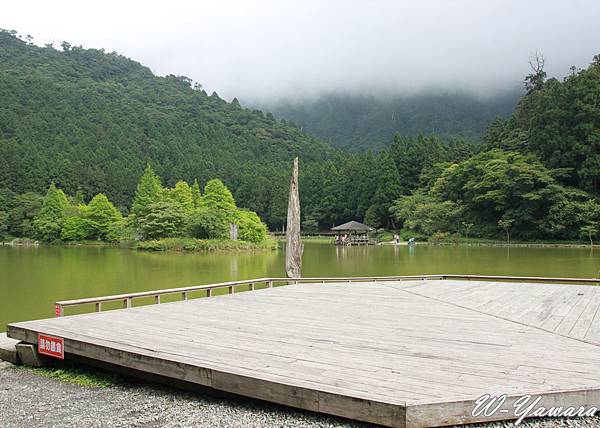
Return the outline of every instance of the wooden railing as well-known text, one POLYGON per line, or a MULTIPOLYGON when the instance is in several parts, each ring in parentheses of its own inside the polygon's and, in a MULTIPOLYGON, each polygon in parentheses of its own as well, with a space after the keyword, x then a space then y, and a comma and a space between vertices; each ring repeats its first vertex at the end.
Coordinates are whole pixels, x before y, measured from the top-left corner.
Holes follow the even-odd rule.
POLYGON ((154 297, 154 304, 161 304, 161 296, 179 294, 182 300, 188 300, 190 293, 204 291, 206 297, 212 297, 213 290, 226 289, 229 295, 239 291, 254 291, 257 284, 264 284, 265 288, 270 288, 277 284, 284 285, 303 283, 303 284, 369 282, 424 280, 445 280, 449 279, 462 280, 496 281, 515 282, 531 282, 600 285, 600 278, 561 278, 506 276, 472 275, 446 274, 433 275, 386 276, 378 277, 347 277, 301 278, 296 279, 284 278, 261 278, 204 285, 190 286, 175 288, 96 297, 61 301, 55 302, 55 313, 57 317, 64 316, 64 311, 66 307, 94 304, 96 312, 101 312, 103 303, 122 301, 123 308, 132 308, 134 299, 154 297), (246 286, 246 290, 239 290, 246 286))

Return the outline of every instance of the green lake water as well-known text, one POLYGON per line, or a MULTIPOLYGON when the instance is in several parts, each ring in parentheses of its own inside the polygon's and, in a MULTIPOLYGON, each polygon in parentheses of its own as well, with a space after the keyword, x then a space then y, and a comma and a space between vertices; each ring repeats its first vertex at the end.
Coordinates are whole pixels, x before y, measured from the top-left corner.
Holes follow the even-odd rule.
MULTIPOLYGON (((43 247, 17 248, 0 246, 0 331, 4 331, 7 323, 18 321, 50 317, 54 315, 53 302, 61 300, 210 283, 270 276, 284 276, 284 250, 250 253, 151 253, 117 248, 89 247, 43 247)), ((328 244, 307 242, 305 246, 303 276, 373 276, 446 273, 575 277, 596 277, 600 268, 600 251, 583 248, 515 248, 484 246, 418 246, 411 248, 404 246, 338 247, 328 244)))

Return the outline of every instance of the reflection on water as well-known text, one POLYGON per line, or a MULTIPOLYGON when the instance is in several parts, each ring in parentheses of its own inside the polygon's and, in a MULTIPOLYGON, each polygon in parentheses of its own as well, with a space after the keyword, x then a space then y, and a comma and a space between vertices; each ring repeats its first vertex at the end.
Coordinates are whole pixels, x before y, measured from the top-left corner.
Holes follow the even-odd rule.
MULTIPOLYGON (((53 316, 53 301, 120 293, 270 276, 284 276, 284 250, 250 253, 214 253, 194 254, 142 252, 115 248, 61 247, 14 248, 0 246, 0 331, 4 330, 5 324, 14 321, 53 316)), ((586 248, 521 248, 465 246, 394 246, 346 247, 306 242, 303 260, 303 275, 308 277, 331 276, 374 276, 448 273, 582 277, 595 277, 600 269, 600 251, 586 248)))

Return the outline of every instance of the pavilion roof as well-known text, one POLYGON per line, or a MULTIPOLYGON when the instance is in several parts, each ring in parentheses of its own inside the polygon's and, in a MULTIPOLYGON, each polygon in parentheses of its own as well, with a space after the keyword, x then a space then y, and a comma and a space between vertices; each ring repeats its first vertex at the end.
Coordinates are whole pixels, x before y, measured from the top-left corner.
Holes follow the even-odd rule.
POLYGON ((331 230, 334 231, 346 231, 363 232, 367 232, 373 229, 367 225, 364 224, 356 221, 351 221, 332 228, 331 230))

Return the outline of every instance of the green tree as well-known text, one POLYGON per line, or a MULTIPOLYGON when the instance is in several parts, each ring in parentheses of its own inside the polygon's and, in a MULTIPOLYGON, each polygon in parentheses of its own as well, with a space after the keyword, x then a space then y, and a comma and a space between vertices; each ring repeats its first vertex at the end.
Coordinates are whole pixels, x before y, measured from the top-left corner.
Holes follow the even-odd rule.
POLYGON ((190 212, 194 207, 194 198, 193 194, 192 189, 187 182, 181 180, 176 183, 174 188, 168 190, 167 197, 180 206, 186 212, 190 212))
POLYGON ((515 222, 515 220, 510 218, 503 218, 498 221, 498 227, 499 227, 504 230, 504 231, 506 235, 507 243, 511 244, 510 243, 511 230, 515 222))
POLYGON ((193 212, 189 220, 188 227, 188 232, 193 238, 208 239, 229 239, 229 228, 230 222, 227 214, 223 211, 216 210, 201 206, 193 212))
POLYGON ((390 207, 394 201, 402 195, 401 179, 393 159, 385 151, 377 157, 377 176, 371 205, 365 213, 364 221, 369 225, 376 228, 378 227, 395 228, 392 216, 390 214, 390 207))
POLYGON ((193 207, 197 209, 200 205, 201 197, 201 193, 199 184, 197 179, 195 179, 193 184, 191 188, 192 196, 193 207))
POLYGON ((579 219, 582 224, 580 228, 580 233, 585 236, 590 240, 590 245, 593 245, 593 238, 598 234, 600 222, 600 205, 597 200, 590 199, 581 204, 579 214, 579 219))
POLYGON ((7 235, 8 227, 8 213, 4 211, 0 211, 0 239, 4 239, 7 235))
POLYGON ((258 244, 264 242, 267 237, 267 228, 256 213, 245 210, 238 210, 236 214, 236 223, 238 226, 238 238, 244 241, 258 244))
POLYGON ((150 205, 160 202, 163 192, 163 190, 160 179, 154 172, 150 164, 148 164, 138 183, 131 211, 137 222, 143 222, 145 217, 151 212, 150 205))
POLYGON ((43 196, 33 192, 27 192, 23 194, 15 196, 13 202, 12 207, 8 212, 8 227, 9 233, 15 236, 26 237, 33 237, 35 233, 33 226, 33 222, 40 210, 42 206, 44 198, 43 196))
POLYGON ((544 233, 553 238, 562 239, 577 239, 580 235, 580 228, 588 224, 593 224, 600 221, 600 210, 598 202, 589 194, 583 191, 568 187, 556 192, 553 196, 554 202, 541 222, 540 228, 544 233))
POLYGON ((461 202, 456 202, 448 200, 444 201, 424 192, 417 192, 409 196, 404 196, 397 200, 390 209, 391 214, 395 217, 399 224, 405 228, 411 230, 424 237, 429 237, 438 232, 458 232, 460 221, 463 216, 464 208, 461 202))
POLYGON ((535 156, 496 149, 481 153, 465 161, 448 166, 435 181, 431 188, 431 193, 441 200, 461 201, 465 208, 468 219, 480 227, 488 225, 487 233, 491 235, 499 220, 506 217, 514 220, 514 229, 525 235, 534 235, 539 228, 539 223, 555 202, 557 195, 564 190, 555 180, 552 171, 543 166, 535 156))
POLYGON ((465 238, 469 239, 469 233, 472 228, 474 225, 473 223, 463 222, 461 222, 461 224, 464 228, 464 230, 465 238))
POLYGON ((228 188, 218 179, 210 179, 205 186, 204 193, 201 200, 201 206, 210 211, 214 211, 222 213, 225 215, 228 221, 234 221, 237 208, 232 194, 228 188))
POLYGON ((75 214, 69 216, 65 221, 61 229, 61 239, 65 241, 80 241, 90 239, 93 233, 93 229, 87 216, 88 207, 84 205, 78 206, 75 214))
POLYGON ((588 238, 590 242, 590 246, 593 246, 593 239, 598 233, 598 226, 594 225, 585 225, 580 228, 581 235, 586 237, 588 238))
POLYGON ((122 218, 121 214, 108 199, 104 194, 101 193, 94 196, 83 213, 83 217, 88 221, 90 229, 90 238, 102 240, 107 240, 111 225, 116 222, 120 222, 122 218))
POLYGON ((164 200, 148 205, 148 211, 145 216, 139 219, 139 231, 144 239, 155 239, 180 236, 185 229, 186 223, 186 215, 176 204, 168 200, 164 200))
POLYGON ((61 189, 57 189, 53 182, 49 187, 40 210, 38 214, 33 221, 33 225, 35 232, 37 238, 44 241, 51 241, 60 239, 62 227, 69 214, 70 209, 70 205, 66 196, 61 189))
POLYGON ((448 160, 447 149, 439 138, 435 136, 427 137, 420 135, 416 138, 406 138, 396 135, 393 143, 390 149, 390 154, 394 160, 399 176, 399 183, 402 187, 402 194, 408 194, 419 186, 419 181, 421 173, 435 164, 441 162, 448 160))

